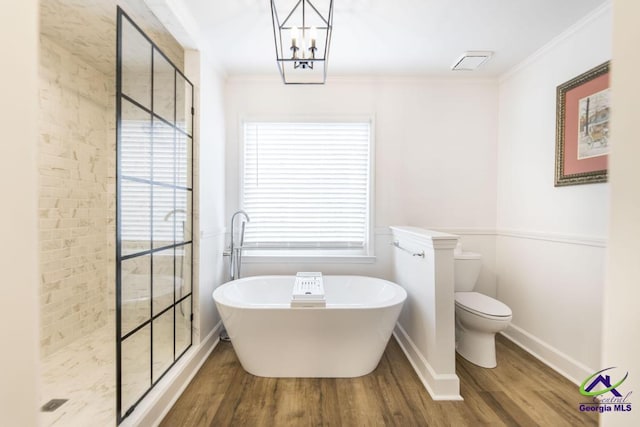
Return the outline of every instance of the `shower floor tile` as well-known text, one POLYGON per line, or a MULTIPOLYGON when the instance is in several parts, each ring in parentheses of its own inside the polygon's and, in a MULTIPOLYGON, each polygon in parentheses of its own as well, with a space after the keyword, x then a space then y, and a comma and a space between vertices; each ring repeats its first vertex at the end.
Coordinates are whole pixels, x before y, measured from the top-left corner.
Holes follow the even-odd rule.
POLYGON ((40 404, 43 405, 52 399, 69 399, 53 412, 41 412, 41 426, 115 426, 115 336, 113 327, 105 326, 82 338, 42 360, 42 379, 40 404))

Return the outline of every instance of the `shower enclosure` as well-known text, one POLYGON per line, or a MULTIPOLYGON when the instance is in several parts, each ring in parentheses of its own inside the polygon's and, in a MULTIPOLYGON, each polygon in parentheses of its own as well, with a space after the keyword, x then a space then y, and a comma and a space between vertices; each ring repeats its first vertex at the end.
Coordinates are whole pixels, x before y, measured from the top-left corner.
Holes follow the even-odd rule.
POLYGON ((187 350, 192 345, 192 192, 193 86, 184 75, 123 10, 118 8, 117 24, 116 117, 117 155, 116 276, 116 415, 119 423, 131 413, 139 402, 187 350))
POLYGON ((191 345, 192 251, 192 113, 193 87, 179 70, 185 65, 185 50, 157 18, 147 2, 138 0, 40 0, 38 150, 38 165, 40 341, 40 426, 112 426, 122 421, 138 405, 133 416, 145 414, 138 402, 191 345))

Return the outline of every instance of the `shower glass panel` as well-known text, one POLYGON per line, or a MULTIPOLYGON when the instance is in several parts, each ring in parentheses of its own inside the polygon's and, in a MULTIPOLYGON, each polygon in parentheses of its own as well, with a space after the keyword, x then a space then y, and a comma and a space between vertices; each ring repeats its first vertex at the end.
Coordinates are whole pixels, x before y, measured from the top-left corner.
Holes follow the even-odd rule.
POLYGON ((121 248, 123 257, 147 251, 151 248, 151 230, 148 225, 151 221, 151 187, 146 183, 135 180, 131 178, 123 178, 120 183, 119 206, 120 210, 121 248))
POLYGON ((121 342, 119 354, 119 358, 121 374, 121 380, 118 399, 123 407, 133 407, 145 394, 149 386, 149 380, 151 373, 151 326, 148 324, 127 339, 121 342))
POLYGON ((175 69, 171 63, 161 54, 155 49, 153 57, 153 100, 154 112, 161 118, 172 124, 175 124, 175 116, 176 96, 175 85, 176 79, 175 74, 175 69))
POLYGON ((175 310, 175 350, 176 354, 182 354, 191 346, 191 323, 188 319, 192 316, 192 298, 190 293, 186 298, 182 299, 181 302, 176 305, 175 310))
POLYGON ((142 107, 147 109, 151 109, 152 75, 151 53, 152 49, 152 43, 138 28, 130 19, 118 20, 120 25, 118 29, 120 40, 124 40, 127 42, 121 44, 120 59, 121 89, 123 93, 125 93, 142 107))
POLYGON ((120 308, 121 331, 121 335, 125 336, 132 332, 141 325, 147 324, 150 314, 148 307, 148 302, 151 297, 151 255, 144 255, 126 259, 122 259, 120 265, 120 292, 123 303, 120 308))
POLYGON ((179 187, 192 187, 191 176, 185 173, 192 161, 192 155, 191 151, 192 143, 191 139, 181 132, 177 132, 176 156, 177 180, 176 185, 179 187))
POLYGON ((151 131, 152 115, 134 104, 126 100, 122 100, 121 123, 121 146, 123 163, 121 165, 121 171, 123 175, 130 178, 151 179, 151 131))
POLYGON ((153 298, 152 310, 154 315, 161 313, 174 304, 174 289, 180 284, 176 282, 174 266, 174 254, 175 248, 170 249, 154 253, 153 275, 154 279, 153 298))
POLYGON ((174 329, 174 317, 173 306, 168 311, 153 320, 153 337, 152 341, 153 349, 153 356, 152 377, 153 381, 157 381, 171 366, 174 360, 174 347, 173 343, 174 329))
POLYGON ((153 225, 152 229, 153 239, 152 245, 154 249, 165 248, 174 244, 175 236, 175 220, 177 208, 174 204, 175 194, 175 190, 173 186, 155 185, 152 187, 153 197, 153 225))
POLYGON ((190 83, 182 76, 178 75, 176 79, 176 86, 177 90, 176 95, 176 126, 187 134, 192 134, 192 122, 190 118, 192 114, 191 110, 192 102, 191 92, 189 90, 190 83))
POLYGON ((176 158, 176 136, 173 126, 159 120, 155 120, 153 126, 153 177, 154 181, 163 184, 174 185, 177 177, 175 176, 176 158))
POLYGON ((176 293, 176 301, 181 300, 184 295, 188 295, 192 292, 191 273, 191 269, 190 267, 192 262, 191 251, 191 245, 187 245, 175 249, 175 263, 176 285, 175 291, 176 293))
POLYGON ((133 412, 138 404, 192 344, 192 202, 193 198, 192 173, 193 85, 119 7, 118 12, 118 34, 116 96, 117 124, 117 263, 116 288, 117 392, 116 408, 118 425, 133 412))

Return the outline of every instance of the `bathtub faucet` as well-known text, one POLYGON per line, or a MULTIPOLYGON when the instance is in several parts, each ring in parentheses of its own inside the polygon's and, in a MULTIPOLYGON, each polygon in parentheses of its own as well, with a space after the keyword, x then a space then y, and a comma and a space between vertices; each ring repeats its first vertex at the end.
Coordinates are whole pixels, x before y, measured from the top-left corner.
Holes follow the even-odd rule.
POLYGON ((229 251, 230 261, 229 265, 230 273, 230 280, 234 280, 241 277, 241 270, 242 248, 244 241, 244 237, 246 222, 250 221, 248 214, 243 210, 238 210, 232 215, 230 229, 231 234, 229 251), (239 244, 235 246, 235 237, 234 226, 236 217, 240 215, 245 217, 243 221, 241 217, 241 228, 239 238, 239 244))

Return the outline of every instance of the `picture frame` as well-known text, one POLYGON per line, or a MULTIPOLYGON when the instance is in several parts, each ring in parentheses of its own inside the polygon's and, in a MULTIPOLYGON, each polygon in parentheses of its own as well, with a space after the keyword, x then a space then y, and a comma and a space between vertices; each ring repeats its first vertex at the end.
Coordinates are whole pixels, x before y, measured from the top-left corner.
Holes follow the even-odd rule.
POLYGON ((557 87, 556 126, 555 187, 582 184, 606 182, 608 177, 608 167, 610 106, 609 61, 608 61, 562 84, 557 87))

